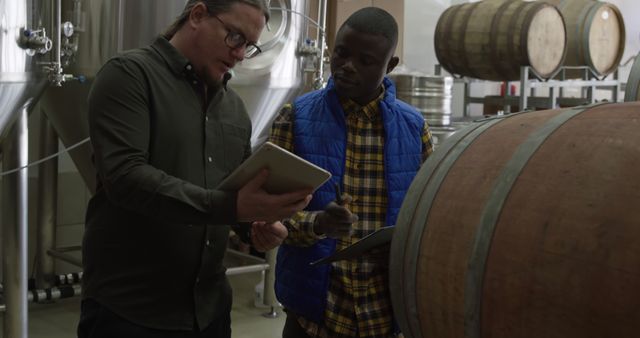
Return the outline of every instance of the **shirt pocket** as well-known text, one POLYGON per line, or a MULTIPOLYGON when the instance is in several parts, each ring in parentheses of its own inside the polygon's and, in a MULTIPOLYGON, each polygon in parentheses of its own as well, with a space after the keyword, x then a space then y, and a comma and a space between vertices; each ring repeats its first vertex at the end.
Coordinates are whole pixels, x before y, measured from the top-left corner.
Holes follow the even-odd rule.
POLYGON ((226 123, 222 123, 223 141, 223 145, 224 162, 223 166, 225 170, 232 171, 242 163, 244 159, 245 151, 249 146, 250 138, 250 129, 248 128, 226 123))

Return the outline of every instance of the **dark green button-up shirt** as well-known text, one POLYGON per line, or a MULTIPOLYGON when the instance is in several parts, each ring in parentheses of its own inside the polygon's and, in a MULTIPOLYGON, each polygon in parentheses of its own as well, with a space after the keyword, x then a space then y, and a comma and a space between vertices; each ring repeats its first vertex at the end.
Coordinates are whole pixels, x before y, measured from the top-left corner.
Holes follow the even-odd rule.
POLYGON ((215 190, 216 185, 250 154, 251 123, 241 99, 232 90, 221 87, 207 89, 193 72, 191 64, 165 39, 160 37, 149 47, 128 52, 109 60, 98 73, 89 96, 90 135, 95 154, 94 160, 98 176, 97 192, 88 205, 83 245, 84 283, 84 297, 93 299, 130 321, 147 327, 172 330, 190 330, 204 328, 231 308, 231 293, 222 262, 228 237, 229 224, 236 224, 236 194, 215 190))

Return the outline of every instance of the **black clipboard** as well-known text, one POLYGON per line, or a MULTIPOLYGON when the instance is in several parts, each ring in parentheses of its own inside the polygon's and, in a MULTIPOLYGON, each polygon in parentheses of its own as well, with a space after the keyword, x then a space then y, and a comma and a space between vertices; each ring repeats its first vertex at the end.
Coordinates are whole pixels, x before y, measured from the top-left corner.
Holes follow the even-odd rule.
POLYGON ((321 264, 327 264, 336 261, 349 259, 357 257, 374 248, 390 243, 392 239, 395 228, 394 226, 388 226, 380 229, 365 237, 351 245, 341 250, 337 251, 331 255, 310 263, 313 266, 321 264))

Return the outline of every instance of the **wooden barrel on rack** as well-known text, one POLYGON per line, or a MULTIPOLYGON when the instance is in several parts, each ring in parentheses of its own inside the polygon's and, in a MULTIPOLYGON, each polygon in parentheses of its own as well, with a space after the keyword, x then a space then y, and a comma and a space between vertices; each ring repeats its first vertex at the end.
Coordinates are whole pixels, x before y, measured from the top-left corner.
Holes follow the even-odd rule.
POLYGON ((540 77, 547 78, 555 73, 564 60, 566 45, 566 37, 564 21, 561 13, 552 5, 542 2, 536 2, 500 0, 487 0, 479 2, 463 4, 450 7, 440 16, 436 28, 434 41, 436 55, 440 64, 450 73, 475 78, 499 81, 520 79, 520 66, 530 66, 540 77))
MULTIPOLYGON (((595 74, 602 76, 609 74, 617 69, 624 52, 625 42, 625 28, 623 18, 619 10, 614 4, 592 0, 544 0, 547 2, 556 5, 563 15, 565 20, 567 32, 567 51, 564 66, 587 66, 592 69, 595 74)), ((568 77, 583 77, 585 72, 575 71, 570 71, 566 73, 568 77)))
POLYGON ((640 251, 637 244, 640 240, 640 146, 640 102, 605 104, 513 114, 475 122, 452 135, 426 161, 411 185, 401 209, 391 246, 390 261, 390 286, 394 312, 405 336, 416 338, 469 338, 557 337, 570 338, 636 337, 640 331, 640 251))
POLYGON ((624 101, 627 102, 640 101, 640 53, 635 58, 635 60, 632 67, 626 84, 624 101))

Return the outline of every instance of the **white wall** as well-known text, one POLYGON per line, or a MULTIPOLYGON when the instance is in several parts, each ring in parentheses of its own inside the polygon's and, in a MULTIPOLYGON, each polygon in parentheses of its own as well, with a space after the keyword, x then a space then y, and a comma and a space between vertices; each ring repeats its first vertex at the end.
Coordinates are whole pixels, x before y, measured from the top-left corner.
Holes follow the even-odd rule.
POLYGON ((452 0, 405 0, 404 26, 403 57, 404 63, 408 68, 429 74, 433 73, 434 67, 438 62, 435 55, 434 44, 434 33, 439 16, 452 4, 452 0))
POLYGON ((624 19, 626 32, 626 41, 625 52, 623 56, 623 61, 640 52, 640 22, 638 17, 640 14, 640 1, 636 0, 610 0, 606 1, 617 6, 621 12, 624 19))
MULTIPOLYGON (((609 0, 608 2, 617 6, 621 12, 625 23, 626 37, 626 41, 625 50, 621 62, 626 62, 627 60, 640 52, 640 21, 638 17, 640 13, 640 1, 636 0, 609 0)), ((622 82, 626 82, 629 76, 630 70, 633 64, 632 62, 619 69, 619 77, 622 82)))

